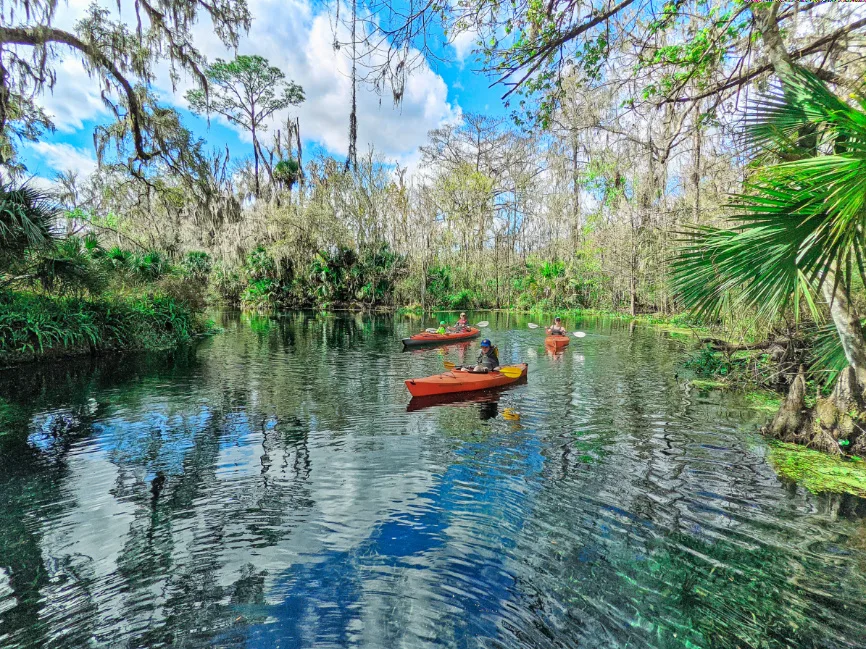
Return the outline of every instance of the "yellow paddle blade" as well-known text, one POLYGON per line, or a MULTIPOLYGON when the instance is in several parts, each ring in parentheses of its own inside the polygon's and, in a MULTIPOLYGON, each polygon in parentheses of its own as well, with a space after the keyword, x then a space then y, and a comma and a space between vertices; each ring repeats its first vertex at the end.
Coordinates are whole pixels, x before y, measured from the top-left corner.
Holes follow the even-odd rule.
POLYGON ((448 361, 444 361, 443 365, 444 365, 445 368, 449 370, 453 370, 456 366, 453 362, 448 361))

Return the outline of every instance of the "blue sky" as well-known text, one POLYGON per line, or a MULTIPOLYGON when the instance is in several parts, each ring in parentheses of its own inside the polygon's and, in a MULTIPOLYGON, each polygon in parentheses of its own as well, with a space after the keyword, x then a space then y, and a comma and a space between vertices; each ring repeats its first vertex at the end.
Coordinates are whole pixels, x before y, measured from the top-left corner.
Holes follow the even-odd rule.
MULTIPOLYGON (((254 19, 250 33, 242 38, 238 53, 262 55, 304 87, 308 101, 288 113, 299 116, 306 155, 320 150, 342 157, 346 154, 350 88, 347 74, 349 63, 344 50, 337 52, 332 48, 334 19, 321 5, 314 5, 308 0, 248 0, 254 19)), ((359 152, 366 151, 370 143, 389 160, 411 166, 418 161, 418 147, 425 142, 427 130, 460 120, 461 113, 476 112, 498 115, 508 114, 500 98, 502 87, 489 88, 490 79, 473 71, 469 38, 463 38, 455 45, 443 45, 437 50, 441 61, 431 61, 415 72, 408 82, 402 105, 394 107, 390 94, 377 95, 371 87, 359 88, 359 152)), ((47 178, 64 169, 73 168, 85 173, 94 167, 93 127, 111 118, 100 102, 98 83, 88 77, 77 59, 70 55, 59 65, 57 86, 41 100, 57 125, 57 132, 46 135, 40 143, 20 146, 21 156, 31 174, 47 178)), ((168 80, 168 66, 159 66, 155 87, 165 101, 180 111, 187 126, 214 148, 228 147, 234 159, 252 155, 249 137, 217 119, 207 121, 188 112, 183 96, 190 83, 185 79, 174 92, 168 80)), ((195 43, 209 59, 232 57, 205 23, 196 28, 195 43)), ((67 7, 61 4, 56 25, 68 29, 86 8, 90 0, 69 0, 67 7)), ((116 9, 114 0, 100 0, 106 8, 116 9)), ((348 41, 348 34, 341 34, 340 40, 348 41)))

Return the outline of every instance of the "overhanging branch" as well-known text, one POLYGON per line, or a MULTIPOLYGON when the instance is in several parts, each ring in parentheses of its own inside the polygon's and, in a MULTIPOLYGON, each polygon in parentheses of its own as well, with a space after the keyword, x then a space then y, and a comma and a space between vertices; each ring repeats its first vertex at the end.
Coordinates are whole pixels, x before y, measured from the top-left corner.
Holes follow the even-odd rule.
MULTIPOLYGON (((746 84, 762 74, 769 72, 774 68, 771 62, 752 69, 734 78, 729 79, 722 84, 700 94, 687 97, 679 97, 667 99, 663 103, 680 103, 695 102, 700 100, 746 84)), ((848 34, 866 26, 866 18, 865 18, 840 28, 809 44, 790 53, 791 60, 797 60, 819 51, 825 46, 848 34)))
POLYGON ((145 150, 142 124, 144 120, 144 112, 139 98, 130 82, 119 69, 117 65, 95 46, 82 40, 70 32, 46 26, 28 27, 10 27, 0 26, 0 45, 11 44, 38 47, 53 44, 62 44, 77 50, 86 56, 91 63, 100 68, 120 86, 126 96, 131 122, 137 160, 147 161, 157 156, 160 152, 150 152, 145 150))

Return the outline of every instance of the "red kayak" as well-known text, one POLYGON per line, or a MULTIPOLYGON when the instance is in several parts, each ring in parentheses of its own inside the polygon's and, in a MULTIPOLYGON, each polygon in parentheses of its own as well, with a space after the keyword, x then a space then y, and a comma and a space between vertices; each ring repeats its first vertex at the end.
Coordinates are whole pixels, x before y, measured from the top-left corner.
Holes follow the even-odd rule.
POLYGON ((545 341, 545 345, 548 347, 559 349, 566 347, 570 343, 570 339, 568 336, 560 335, 547 335, 545 341))
POLYGON ((480 336, 480 329, 469 327, 460 332, 441 334, 425 332, 417 334, 402 340, 404 346, 411 347, 427 345, 446 344, 474 338, 480 336))
POLYGON ((522 372, 518 377, 510 378, 496 371, 485 373, 474 373, 458 370, 454 370, 424 378, 410 379, 405 381, 407 388, 413 397, 418 397, 476 391, 508 385, 526 379, 527 373, 527 367, 525 363, 514 366, 521 368, 522 372))

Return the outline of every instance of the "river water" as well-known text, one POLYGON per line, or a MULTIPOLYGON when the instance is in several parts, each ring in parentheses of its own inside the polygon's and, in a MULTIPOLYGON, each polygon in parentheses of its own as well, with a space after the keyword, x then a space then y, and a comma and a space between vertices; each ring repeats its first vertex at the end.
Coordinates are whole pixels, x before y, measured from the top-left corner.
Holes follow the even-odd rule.
POLYGON ((450 647, 531 648, 562 647, 866 647, 866 528, 863 500, 814 495, 776 477, 755 427, 767 417, 736 396, 688 389, 682 375, 687 344, 659 329, 606 320, 569 323, 590 333, 557 356, 545 351, 541 332, 526 328, 527 319, 503 314, 472 314, 473 321, 486 318, 503 362, 528 361, 529 381, 478 401, 414 408, 402 379, 440 372, 443 360, 474 359, 478 344, 402 353, 399 339, 421 328, 420 321, 394 317, 288 313, 270 317, 220 313, 224 333, 170 356, 115 357, 0 371, 0 648, 163 647, 450 647), (519 421, 504 417, 506 407, 520 413, 519 421))

